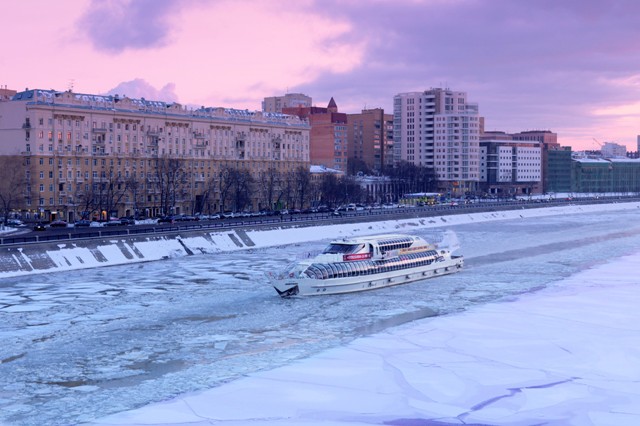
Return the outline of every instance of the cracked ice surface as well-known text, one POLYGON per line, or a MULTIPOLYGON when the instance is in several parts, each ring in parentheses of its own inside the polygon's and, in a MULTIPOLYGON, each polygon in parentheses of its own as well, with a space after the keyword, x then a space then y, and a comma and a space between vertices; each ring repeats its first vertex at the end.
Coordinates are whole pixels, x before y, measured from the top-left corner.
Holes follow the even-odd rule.
POLYGON ((400 425, 488 424, 519 425, 541 424, 552 425, 637 425, 640 421, 640 309, 640 283, 637 277, 638 253, 571 276, 540 292, 522 295, 512 300, 478 306, 458 314, 426 319, 353 341, 345 347, 332 349, 284 367, 250 376, 219 387, 106 418, 96 423, 101 425, 142 424, 148 425, 205 424, 344 425, 373 424, 400 425))

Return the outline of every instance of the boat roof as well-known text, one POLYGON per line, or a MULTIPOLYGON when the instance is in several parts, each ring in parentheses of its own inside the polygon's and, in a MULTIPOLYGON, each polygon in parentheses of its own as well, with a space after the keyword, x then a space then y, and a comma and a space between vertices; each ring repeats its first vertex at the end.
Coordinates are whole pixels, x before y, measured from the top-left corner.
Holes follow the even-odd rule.
POLYGON ((335 244, 357 244, 361 243, 370 242, 379 244, 385 242, 391 242, 395 240, 402 241, 414 241, 419 238, 415 236, 403 234, 384 234, 382 235, 366 236, 351 238, 346 238, 339 240, 335 240, 330 243, 335 244))

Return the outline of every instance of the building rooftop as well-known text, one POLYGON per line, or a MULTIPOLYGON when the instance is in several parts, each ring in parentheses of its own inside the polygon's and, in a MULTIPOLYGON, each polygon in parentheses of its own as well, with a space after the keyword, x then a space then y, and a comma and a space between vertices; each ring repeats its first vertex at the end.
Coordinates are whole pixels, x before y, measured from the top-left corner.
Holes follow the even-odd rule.
POLYGON ((15 101, 26 101, 31 104, 56 105, 85 109, 98 110, 106 110, 157 115, 185 116, 203 119, 207 118, 234 122, 257 122, 269 124, 284 125, 309 128, 308 123, 296 116, 277 113, 244 110, 231 108, 213 107, 202 107, 194 109, 174 102, 168 102, 148 100, 144 98, 135 99, 117 95, 104 95, 84 94, 51 90, 33 89, 16 93, 10 100, 15 101))

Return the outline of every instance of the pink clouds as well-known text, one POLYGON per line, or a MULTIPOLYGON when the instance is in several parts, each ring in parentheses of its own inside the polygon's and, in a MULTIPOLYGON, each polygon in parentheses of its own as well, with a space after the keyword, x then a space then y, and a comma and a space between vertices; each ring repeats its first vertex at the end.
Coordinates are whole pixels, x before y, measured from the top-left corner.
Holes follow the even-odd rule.
POLYGON ((557 131, 562 144, 589 145, 592 137, 635 146, 635 135, 640 133, 640 113, 623 105, 634 105, 640 94, 636 71, 640 68, 640 28, 637 24, 640 3, 630 0, 553 1, 517 2, 509 0, 445 1, 381 0, 368 2, 335 0, 284 2, 273 0, 115 0, 108 3, 90 0, 32 1, 5 6, 6 18, 0 34, 6 42, 0 62, 0 84, 20 90, 27 86, 65 90, 72 79, 77 92, 104 93, 110 90, 161 96, 187 104, 259 109, 261 98, 300 90, 322 103, 334 96, 343 112, 357 112, 365 106, 380 106, 391 111, 392 96, 399 92, 445 86, 465 91, 478 103, 490 129, 517 131, 540 128, 557 131))
POLYGON ((157 89, 143 79, 137 77, 136 79, 118 84, 117 86, 107 92, 107 94, 125 96, 136 99, 144 98, 150 100, 156 100, 166 102, 178 102, 178 97, 175 91, 175 84, 169 83, 160 89, 157 89))

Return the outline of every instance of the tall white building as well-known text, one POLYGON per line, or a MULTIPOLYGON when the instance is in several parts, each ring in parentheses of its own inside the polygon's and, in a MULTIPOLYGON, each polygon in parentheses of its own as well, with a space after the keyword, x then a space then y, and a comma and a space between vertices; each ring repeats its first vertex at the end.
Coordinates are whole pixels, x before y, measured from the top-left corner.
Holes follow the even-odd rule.
POLYGON ((401 93, 394 97, 394 158, 398 161, 406 161, 417 165, 434 169, 441 188, 459 195, 476 190, 480 175, 479 164, 479 117, 477 104, 467 102, 467 93, 436 88, 425 91, 401 93))

